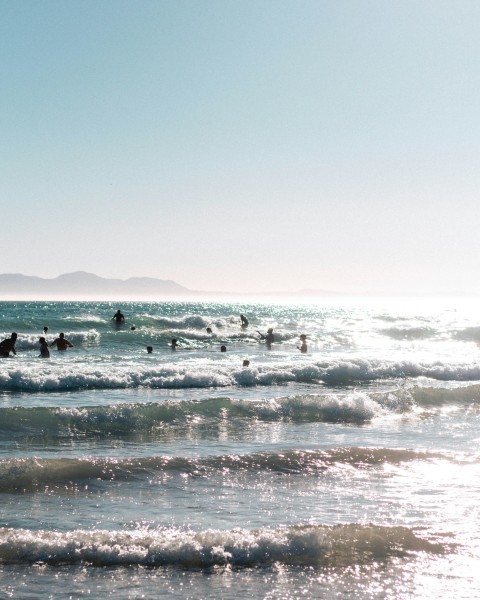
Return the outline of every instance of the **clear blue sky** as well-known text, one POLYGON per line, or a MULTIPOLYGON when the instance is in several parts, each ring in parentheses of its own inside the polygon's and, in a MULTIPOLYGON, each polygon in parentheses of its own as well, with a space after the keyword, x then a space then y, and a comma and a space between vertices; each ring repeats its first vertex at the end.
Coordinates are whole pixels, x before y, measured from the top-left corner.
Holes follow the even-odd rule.
POLYGON ((52 277, 82 269, 106 277, 149 276, 173 280, 192 289, 236 291, 298 290, 308 288, 345 291, 480 291, 480 2, 461 0, 252 0, 0 0, 0 192, 3 251, 0 272, 52 277))

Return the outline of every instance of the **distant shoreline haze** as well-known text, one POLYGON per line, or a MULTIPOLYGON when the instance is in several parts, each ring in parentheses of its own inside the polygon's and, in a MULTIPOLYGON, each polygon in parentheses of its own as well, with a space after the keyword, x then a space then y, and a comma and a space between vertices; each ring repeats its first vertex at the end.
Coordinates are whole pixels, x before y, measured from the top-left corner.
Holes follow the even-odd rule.
MULTIPOLYGON (((173 281, 147 277, 131 277, 127 279, 104 278, 84 271, 78 271, 60 275, 54 278, 44 278, 16 273, 0 274, 0 301, 45 300, 143 300, 182 299, 199 299, 210 297, 232 299, 236 298, 249 299, 256 297, 269 298, 279 297, 304 298, 327 297, 393 296, 415 296, 415 294, 386 294, 375 291, 367 291, 356 293, 320 290, 300 290, 296 292, 263 292, 253 293, 191 290, 173 281)), ((444 296, 448 297, 477 295, 458 292, 456 293, 446 293, 418 294, 418 296, 444 296)))
POLYGON ((213 296, 217 297, 221 296, 231 298, 237 297, 268 296, 291 296, 304 295, 308 296, 329 295, 340 295, 335 293, 325 291, 283 292, 251 294, 253 293, 191 290, 171 280, 164 280, 147 277, 133 277, 126 279, 105 278, 83 271, 78 271, 60 275, 54 278, 44 278, 19 274, 0 274, 0 300, 31 300, 50 299, 55 300, 66 299, 89 300, 157 300, 163 297, 170 298, 187 298, 191 299, 213 296))

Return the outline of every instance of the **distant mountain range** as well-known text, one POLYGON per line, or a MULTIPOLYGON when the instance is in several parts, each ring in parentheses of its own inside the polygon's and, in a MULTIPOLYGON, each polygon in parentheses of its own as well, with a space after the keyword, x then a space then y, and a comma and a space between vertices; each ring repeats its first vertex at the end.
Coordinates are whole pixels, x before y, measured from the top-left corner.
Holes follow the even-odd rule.
POLYGON ((121 299, 162 299, 162 297, 183 296, 191 296, 194 292, 170 280, 163 280, 145 277, 134 277, 124 280, 103 278, 93 274, 81 271, 65 274, 52 279, 47 279, 34 276, 27 276, 20 274, 0 274, 0 300, 45 299, 96 299, 100 300, 121 299))
MULTIPOLYGON (((134 300, 153 300, 160 301, 164 299, 182 298, 197 299, 216 297, 239 298, 249 299, 257 297, 268 297, 313 298, 339 296, 353 296, 370 295, 377 296, 390 295, 377 292, 363 293, 350 293, 321 290, 300 290, 296 292, 274 292, 258 294, 248 293, 229 293, 218 291, 201 291, 191 290, 171 280, 164 280, 147 277, 132 277, 124 280, 105 278, 83 271, 76 271, 50 279, 19 274, 0 274, 0 300, 134 300)), ((445 294, 424 294, 428 296, 464 296, 473 295, 458 292, 445 294)))
MULTIPOLYGON (((104 278, 84 271, 76 271, 50 279, 19 274, 0 274, 0 300, 64 300, 161 300, 165 298, 193 298, 198 299, 212 297, 236 297, 251 298, 257 295, 249 293, 229 293, 217 291, 199 291, 191 290, 171 280, 164 280, 146 277, 132 277, 125 280, 104 278)), ((324 296, 339 295, 332 292, 309 290, 304 290, 295 293, 275 292, 260 295, 264 297, 285 296, 324 296)))

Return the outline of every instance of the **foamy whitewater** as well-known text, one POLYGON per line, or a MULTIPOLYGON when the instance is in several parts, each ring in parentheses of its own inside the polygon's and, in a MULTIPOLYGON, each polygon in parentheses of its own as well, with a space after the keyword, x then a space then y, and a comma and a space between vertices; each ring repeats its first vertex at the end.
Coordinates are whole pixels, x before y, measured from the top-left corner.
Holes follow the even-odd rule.
POLYGON ((18 332, 17 355, 0 359, 0 598, 91 598, 388 598, 480 598, 480 302, 465 299, 427 300, 324 299, 306 304, 174 303, 0 302, 0 338, 18 332), (38 341, 46 325, 49 344, 63 331, 74 347, 42 360, 38 341), (270 351, 259 336, 272 327, 275 339, 270 351), (118 327, 111 318, 120 307, 126 322, 118 327), (307 334, 308 353, 300 353, 300 334, 307 334), (240 314, 248 316, 249 327, 241 329, 240 314), (178 340, 179 351, 170 350, 172 337, 178 340))

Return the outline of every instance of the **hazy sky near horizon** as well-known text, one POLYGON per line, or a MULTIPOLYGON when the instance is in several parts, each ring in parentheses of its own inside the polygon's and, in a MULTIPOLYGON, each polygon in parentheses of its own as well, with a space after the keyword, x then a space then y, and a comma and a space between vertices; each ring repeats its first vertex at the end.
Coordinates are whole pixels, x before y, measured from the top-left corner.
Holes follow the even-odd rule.
POLYGON ((0 272, 52 277, 81 269, 105 277, 147 276, 173 280, 191 289, 260 292, 306 289, 397 292, 480 292, 480 3, 473 0, 74 0, 0 0, 0 138, 2 241, 0 272))

